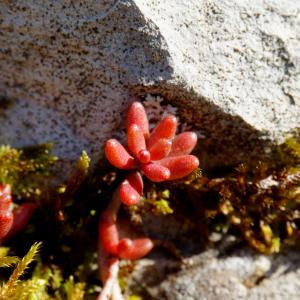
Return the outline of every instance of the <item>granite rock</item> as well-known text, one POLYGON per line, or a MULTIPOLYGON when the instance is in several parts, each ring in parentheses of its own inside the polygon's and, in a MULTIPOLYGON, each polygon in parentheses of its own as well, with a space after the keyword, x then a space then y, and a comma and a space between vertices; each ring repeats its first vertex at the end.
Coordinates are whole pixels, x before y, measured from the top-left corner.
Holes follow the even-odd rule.
POLYGON ((6 1, 0 3, 0 93, 2 100, 8 100, 12 104, 1 115, 0 143, 8 143, 14 146, 21 146, 52 141, 55 147, 55 153, 68 162, 76 159, 85 148, 94 160, 100 157, 104 143, 118 127, 122 119, 122 112, 126 110, 132 100, 130 96, 130 86, 153 80, 159 81, 170 77, 171 67, 167 61, 169 56, 161 36, 152 22, 148 22, 133 1, 118 2, 113 6, 111 1, 51 1, 41 2, 20 0, 12 2, 6 1), (155 60, 157 56, 164 57, 159 61, 155 60))
POLYGON ((300 258, 297 250, 290 250, 278 255, 267 256, 255 253, 251 250, 237 247, 237 248, 226 253, 223 249, 208 250, 202 253, 184 259, 182 264, 172 259, 158 255, 139 261, 133 274, 129 281, 129 287, 132 292, 143 296, 143 299, 152 300, 156 299, 189 300, 218 300, 222 299, 239 300, 259 300, 263 299, 268 300, 274 299, 278 300, 289 299, 295 300, 299 298, 300 286, 299 280, 300 268, 300 258))
MULTIPOLYGON (((177 0, 98 0, 54 0, 44 1, 24 0, 6 1, 0 1, 0 142, 18 146, 53 141, 55 153, 67 163, 77 158, 84 148, 91 155, 94 162, 101 157, 104 142, 117 130, 124 119, 123 115, 132 100, 131 95, 148 93, 162 95, 165 100, 178 108, 181 115, 202 132, 200 159, 204 167, 245 161, 263 153, 266 148, 297 132, 300 126, 300 2, 293 0, 280 1, 274 0, 193 0, 189 1, 177 0)), ((136 285, 144 289, 150 299, 190 300, 195 299, 298 299, 300 290, 299 277, 299 256, 296 251, 278 256, 266 257, 245 250, 221 257, 217 251, 209 251, 186 260, 184 265, 170 261, 153 259, 140 261, 143 279, 137 275, 136 285), (152 277, 144 270, 154 272, 152 277), (162 271, 165 266, 168 273, 162 271)))
MULTIPOLYGON (((229 164, 238 161, 245 161, 263 153, 268 146, 282 141, 293 132, 299 131, 300 123, 300 75, 300 1, 229 1, 189 1, 189 5, 180 0, 168 1, 151 0, 153 1, 141 1, 142 12, 157 25, 168 46, 174 71, 172 80, 168 81, 164 89, 160 86, 156 87, 158 92, 179 105, 193 112, 193 123, 203 130, 205 137, 202 142, 202 161, 205 165, 216 164, 229 164)), ((148 91, 154 91, 151 86, 148 91)))
POLYGON ((300 128, 300 2, 292 0, 283 1, 269 0, 218 1, 214 0, 189 1, 175 0, 167 1, 155 0, 49 1, 43 2, 18 0, 13 2, 3 0, 0 4, 0 94, 2 99, 11 99, 12 105, 0 115, 0 142, 16 146, 53 141, 55 145, 55 152, 66 161, 73 160, 78 157, 82 149, 86 149, 94 161, 100 157, 104 142, 118 127, 123 119, 122 115, 132 100, 131 94, 157 93, 161 95, 169 102, 185 111, 194 125, 204 133, 200 156, 204 167, 219 164, 229 164, 247 160, 262 153, 268 146, 281 141, 300 128))

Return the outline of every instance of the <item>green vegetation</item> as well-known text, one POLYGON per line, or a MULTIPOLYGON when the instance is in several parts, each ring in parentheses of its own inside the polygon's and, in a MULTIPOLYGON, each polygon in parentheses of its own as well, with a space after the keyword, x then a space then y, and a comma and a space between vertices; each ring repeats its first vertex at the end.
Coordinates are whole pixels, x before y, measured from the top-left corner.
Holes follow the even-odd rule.
POLYGON ((186 181, 179 186, 190 198, 196 206, 201 206, 201 220, 207 228, 206 233, 217 231, 221 233, 227 232, 242 236, 248 243, 252 247, 260 252, 268 254, 279 251, 282 245, 296 243, 299 234, 300 208, 300 142, 290 139, 284 144, 276 148, 267 161, 258 161, 247 165, 243 164, 225 171, 223 170, 186 181))
POLYGON ((20 260, 15 257, 11 257, 7 256, 1 257, 1 267, 8 267, 13 264, 17 264, 13 272, 10 276, 8 280, 5 284, 1 286, 0 295, 0 299, 28 299, 31 294, 39 294, 40 289, 44 287, 44 283, 40 280, 36 280, 35 278, 25 281, 19 281, 20 277, 24 274, 30 263, 34 260, 36 255, 39 250, 41 243, 35 243, 30 249, 28 253, 24 257, 24 258, 20 260))
POLYGON ((40 263, 36 266, 30 279, 26 279, 22 280, 26 272, 25 271, 34 260, 37 260, 37 255, 41 247, 41 243, 35 243, 21 260, 16 257, 6 256, 0 257, 0 267, 10 267, 16 263, 16 266, 6 283, 2 284, 0 291, 0 299, 11 300, 24 300, 28 299, 32 300, 45 299, 56 299, 79 300, 84 299, 84 291, 85 283, 75 283, 72 275, 64 283, 62 278, 61 273, 57 268, 52 268, 54 269, 42 267, 40 263), (54 290, 54 296, 51 297, 48 292, 50 289, 54 290))
POLYGON ((54 164, 57 159, 56 157, 50 154, 51 150, 51 144, 46 144, 33 147, 22 148, 22 150, 16 149, 6 145, 0 147, 0 184, 10 184, 13 189, 14 195, 24 198, 29 198, 40 195, 41 191, 40 187, 42 183, 41 178, 50 176, 50 167, 54 164))
MULTIPOLYGON (((6 146, 0 147, 0 182, 4 184, 8 183, 12 185, 14 203, 20 203, 35 199, 38 206, 29 224, 23 232, 5 242, 5 247, 0 248, 1 285, 0 299, 41 299, 70 300, 95 299, 101 285, 98 276, 96 256, 98 218, 110 200, 112 192, 116 189, 123 177, 123 173, 108 167, 89 175, 90 158, 83 152, 73 173, 69 175, 67 180, 58 184, 51 192, 44 183, 56 177, 52 168, 58 161, 51 153, 51 148, 48 144, 19 150, 6 146), (32 246, 23 259, 18 259, 32 246), (40 243, 35 242, 42 241, 42 249, 40 243), (12 272, 7 271, 14 268, 12 272)), ((291 139, 271 152, 268 160, 242 164, 230 168, 206 171, 204 176, 198 170, 186 180, 161 184, 145 183, 144 200, 137 205, 121 211, 122 215, 131 220, 132 226, 139 225, 146 213, 164 218, 168 221, 179 217, 182 229, 192 227, 198 236, 199 242, 208 241, 211 232, 228 233, 235 235, 260 252, 268 254, 280 251, 284 247, 299 244, 300 210, 300 142, 291 139)), ((142 299, 137 295, 133 295, 128 299, 142 299)))

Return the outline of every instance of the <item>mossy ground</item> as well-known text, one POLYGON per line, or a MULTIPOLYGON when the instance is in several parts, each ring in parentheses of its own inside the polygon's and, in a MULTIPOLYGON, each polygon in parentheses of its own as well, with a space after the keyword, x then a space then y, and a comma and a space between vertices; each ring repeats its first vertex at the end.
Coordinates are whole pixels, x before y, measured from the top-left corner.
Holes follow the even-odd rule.
MULTIPOLYGON (((18 261, 17 257, 23 257, 34 243, 43 242, 36 257, 37 244, 22 261, 24 270, 34 257, 36 262, 32 263, 22 279, 11 284, 12 268, 3 268, 1 274, 3 299, 95 299, 101 285, 98 276, 96 253, 97 243, 97 227, 99 216, 106 206, 124 174, 111 168, 103 161, 103 167, 92 175, 88 173, 89 165, 89 158, 84 152, 78 161, 76 169, 67 181, 50 190, 44 183, 56 175, 51 171, 57 160, 51 153, 49 144, 20 150, 6 146, 0 147, 0 179, 2 184, 11 183, 15 205, 28 201, 34 201, 38 207, 27 227, 22 232, 5 242, 5 247, 0 248, 0 266, 15 265, 18 261), (9 295, 5 294, 9 285, 11 291, 9 295)), ((121 214, 138 230, 143 230, 142 221, 147 216, 158 216, 168 225, 160 228, 161 233, 179 222, 181 232, 172 236, 164 235, 154 232, 147 232, 151 238, 162 241, 157 243, 166 247, 178 256, 188 249, 199 249, 211 245, 210 236, 213 232, 234 234, 254 249, 267 254, 277 252, 285 247, 299 244, 300 210, 300 143, 296 140, 287 140, 285 144, 278 147, 271 152, 268 160, 211 170, 202 170, 202 174, 196 172, 185 180, 161 184, 154 184, 146 181, 144 199, 139 205, 130 209, 122 209, 121 214), (199 247, 188 247, 188 243, 195 244, 199 243, 199 247)), ((124 269, 121 276, 127 276, 124 269)), ((24 272, 21 268, 20 275, 24 272)))

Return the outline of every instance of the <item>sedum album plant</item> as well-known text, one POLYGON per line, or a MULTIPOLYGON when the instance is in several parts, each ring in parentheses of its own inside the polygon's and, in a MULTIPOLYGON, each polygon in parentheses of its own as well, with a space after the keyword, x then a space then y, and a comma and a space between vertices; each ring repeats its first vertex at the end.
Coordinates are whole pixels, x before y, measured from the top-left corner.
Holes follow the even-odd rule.
POLYGON ((165 116, 150 133, 148 121, 143 105, 138 102, 134 102, 129 109, 127 119, 127 142, 128 150, 120 143, 114 139, 108 140, 105 147, 105 153, 107 158, 111 164, 120 169, 130 171, 114 194, 112 200, 105 211, 102 214, 99 223, 99 235, 98 258, 103 288, 97 300, 112 299, 123 299, 118 282, 118 273, 119 259, 138 259, 148 254, 154 246, 152 241, 145 237, 134 239, 126 237, 121 237, 117 222, 117 216, 121 203, 127 206, 131 206, 138 203, 143 192, 143 183, 142 174, 151 181, 158 182, 180 179, 188 175, 196 169, 199 165, 198 159, 194 156, 190 154, 197 142, 197 137, 195 133, 191 132, 185 132, 175 136, 177 125, 176 117, 172 115, 165 116))
POLYGON ((27 224, 35 208, 35 204, 30 202, 23 203, 15 209, 13 211, 13 205, 10 185, 0 185, 0 241, 3 241, 12 236, 13 236, 24 228, 27 224))

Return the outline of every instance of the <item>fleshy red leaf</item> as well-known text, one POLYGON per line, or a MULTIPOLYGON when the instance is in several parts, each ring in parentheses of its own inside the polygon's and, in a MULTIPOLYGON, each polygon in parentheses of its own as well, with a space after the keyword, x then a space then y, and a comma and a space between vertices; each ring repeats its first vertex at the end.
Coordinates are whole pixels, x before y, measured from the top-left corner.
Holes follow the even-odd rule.
POLYGON ((0 185, 0 239, 4 239, 12 227, 13 221, 12 204, 11 189, 10 185, 0 185))
POLYGON ((149 253, 152 249, 154 245, 153 246, 153 242, 150 239, 146 238, 141 238, 134 240, 133 240, 126 238, 127 239, 122 239, 119 244, 117 250, 119 258, 126 259, 134 260, 143 257, 149 253))
POLYGON ((134 124, 133 124, 128 127, 127 134, 127 144, 129 149, 131 153, 143 163, 148 163, 150 160, 150 155, 148 151, 146 149, 146 144, 144 135, 138 125, 134 124))
POLYGON ((126 177, 126 178, 134 189, 141 195, 142 195, 143 191, 143 180, 141 175, 140 172, 136 171, 129 173, 126 177))
POLYGON ((148 119, 145 110, 143 106, 140 102, 134 102, 130 107, 127 116, 127 128, 128 128, 133 124, 137 125, 141 130, 144 135, 144 136, 146 140, 149 136, 149 128, 148 119))
POLYGON ((13 213, 10 211, 1 211, 0 214, 0 239, 4 239, 10 230, 12 226, 13 222, 13 213))
POLYGON ((128 181, 129 180, 124 180, 121 184, 119 188, 119 196, 122 203, 129 206, 137 204, 140 198, 140 194, 132 187, 128 181))
POLYGON ((165 158, 169 153, 171 149, 172 144, 171 140, 165 139, 158 139, 155 144, 152 145, 149 149, 151 160, 159 160, 165 158))
POLYGON ((170 172, 169 169, 159 164, 153 163, 148 163, 150 164, 145 164, 141 165, 141 168, 145 176, 149 179, 154 182, 159 182, 163 181, 168 180, 170 176, 170 172))
POLYGON ((142 150, 138 153, 137 157, 140 162, 146 164, 144 163, 149 163, 151 159, 150 152, 147 150, 142 150))
POLYGON ((118 231, 114 217, 104 213, 101 217, 99 222, 98 229, 98 237, 101 242, 103 248, 107 253, 116 254, 117 252, 117 247, 119 243, 119 236, 118 231))
POLYGON ((11 209, 12 202, 11 189, 10 185, 0 185, 0 211, 2 211, 4 212, 10 209, 11 209))
POLYGON ((136 172, 129 174, 126 178, 121 184, 119 188, 119 196, 122 203, 129 206, 137 204, 140 198, 143 191, 143 183, 142 178, 139 172, 136 172))
POLYGON ((167 180, 173 180, 182 178, 188 175, 192 172, 199 166, 199 162, 198 158, 192 155, 184 155, 180 156, 168 157, 158 162, 158 163, 167 168, 170 170, 170 176, 167 180))
POLYGON ((183 132, 175 137, 173 141, 171 150, 169 154, 169 156, 174 156, 190 154, 196 145, 197 143, 197 137, 196 133, 192 132, 183 132))
POLYGON ((127 170, 130 169, 135 168, 137 165, 135 160, 127 151, 118 141, 114 139, 111 139, 106 142, 105 151, 105 153, 107 158, 111 164, 118 168, 127 170))
POLYGON ((176 131, 177 123, 176 117, 172 115, 167 115, 161 120, 153 130, 148 141, 147 146, 148 149, 152 147, 158 140, 163 139, 172 139, 174 136, 176 131))

